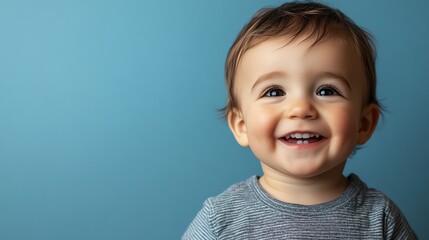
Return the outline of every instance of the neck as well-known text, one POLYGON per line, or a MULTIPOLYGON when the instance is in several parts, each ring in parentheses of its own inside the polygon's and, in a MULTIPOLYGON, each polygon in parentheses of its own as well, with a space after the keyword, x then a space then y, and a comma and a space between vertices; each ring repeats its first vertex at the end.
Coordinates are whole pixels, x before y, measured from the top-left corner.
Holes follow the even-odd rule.
POLYGON ((271 171, 264 166, 263 165, 264 174, 259 180, 262 187, 266 192, 274 198, 281 201, 290 203, 306 205, 312 205, 324 203, 335 199, 341 195, 346 189, 348 185, 348 180, 342 174, 343 166, 339 166, 339 169, 333 169, 332 171, 315 176, 302 178, 290 176, 273 171, 271 171))

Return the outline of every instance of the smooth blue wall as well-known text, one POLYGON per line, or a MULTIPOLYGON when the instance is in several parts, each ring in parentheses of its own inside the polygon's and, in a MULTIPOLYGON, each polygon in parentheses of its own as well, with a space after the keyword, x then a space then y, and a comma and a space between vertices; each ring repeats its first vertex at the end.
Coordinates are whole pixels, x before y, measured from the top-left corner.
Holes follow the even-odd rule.
MULTIPOLYGON (((0 0, 0 239, 10 240, 103 239, 178 239, 191 221, 207 197, 218 194, 231 184, 260 173, 258 162, 249 151, 238 146, 216 110, 224 105, 223 64, 228 48, 243 25, 258 8, 277 5, 283 1, 231 1, 227 0, 135 1, 130 0, 104 1, 87 0, 53 1, 12 1, 0 0)), ((368 146, 351 159, 345 172, 357 172, 369 185, 384 191, 397 203, 422 239, 429 239, 427 224, 429 195, 428 178, 429 161, 427 145, 429 109, 429 53, 428 2, 422 1, 326 1, 341 10, 376 36, 379 52, 378 65, 379 95, 389 111, 368 146)))

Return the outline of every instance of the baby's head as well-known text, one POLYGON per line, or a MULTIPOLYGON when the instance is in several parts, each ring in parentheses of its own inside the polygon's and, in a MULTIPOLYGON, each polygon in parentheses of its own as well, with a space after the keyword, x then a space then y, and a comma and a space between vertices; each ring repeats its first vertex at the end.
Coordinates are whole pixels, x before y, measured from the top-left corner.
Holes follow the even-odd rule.
POLYGON ((307 177, 344 168, 345 161, 357 146, 364 144, 370 137, 377 123, 380 107, 376 95, 375 51, 371 36, 357 25, 340 11, 315 2, 294 2, 284 4, 279 7, 259 11, 242 30, 228 53, 225 69, 226 80, 228 91, 228 101, 224 111, 233 134, 241 146, 249 146, 262 163, 265 170, 294 174, 307 177))
POLYGON ((370 34, 358 26, 349 18, 340 11, 319 3, 313 2, 293 2, 286 3, 276 8, 265 8, 256 13, 249 23, 243 27, 237 38, 231 47, 227 56, 225 67, 225 76, 228 93, 227 104, 223 109, 225 118, 233 108, 240 107, 234 92, 234 82, 238 66, 242 57, 245 52, 254 46, 268 39, 285 36, 296 38, 300 36, 305 35, 308 40, 312 41, 312 45, 317 45, 320 41, 330 37, 340 37, 349 42, 360 55, 364 69, 367 83, 367 88, 366 103, 373 103, 381 108, 376 96, 376 88, 375 47, 370 34))

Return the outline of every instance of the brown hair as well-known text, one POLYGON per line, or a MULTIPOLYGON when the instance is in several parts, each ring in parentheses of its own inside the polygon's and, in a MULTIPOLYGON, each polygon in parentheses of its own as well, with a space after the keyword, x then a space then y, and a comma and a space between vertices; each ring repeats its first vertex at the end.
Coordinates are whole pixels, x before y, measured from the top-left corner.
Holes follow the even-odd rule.
POLYGON ((238 107, 238 103, 234 95, 234 81, 238 65, 239 65, 241 58, 246 51, 256 45, 272 37, 286 36, 291 36, 291 41, 304 33, 310 33, 306 39, 314 39, 313 46, 320 42, 325 37, 332 35, 340 31, 345 33, 346 37, 350 38, 352 43, 360 54, 364 66, 368 89, 367 99, 365 99, 365 104, 375 103, 382 109, 376 97, 376 75, 375 62, 376 52, 372 36, 366 31, 355 24, 352 20, 339 10, 330 7, 320 3, 309 1, 304 2, 293 2, 287 3, 275 8, 264 8, 257 12, 249 22, 243 28, 229 50, 225 64, 225 77, 228 93, 227 105, 222 109, 225 118, 233 108, 238 107))

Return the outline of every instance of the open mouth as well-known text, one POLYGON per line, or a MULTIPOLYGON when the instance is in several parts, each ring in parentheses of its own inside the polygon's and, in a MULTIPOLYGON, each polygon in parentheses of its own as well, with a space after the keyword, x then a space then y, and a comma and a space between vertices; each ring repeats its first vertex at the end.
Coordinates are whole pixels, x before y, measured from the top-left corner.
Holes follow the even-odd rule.
POLYGON ((291 133, 281 138, 281 140, 287 143, 296 144, 309 144, 318 142, 323 140, 325 137, 321 136, 323 135, 312 133, 291 133))

